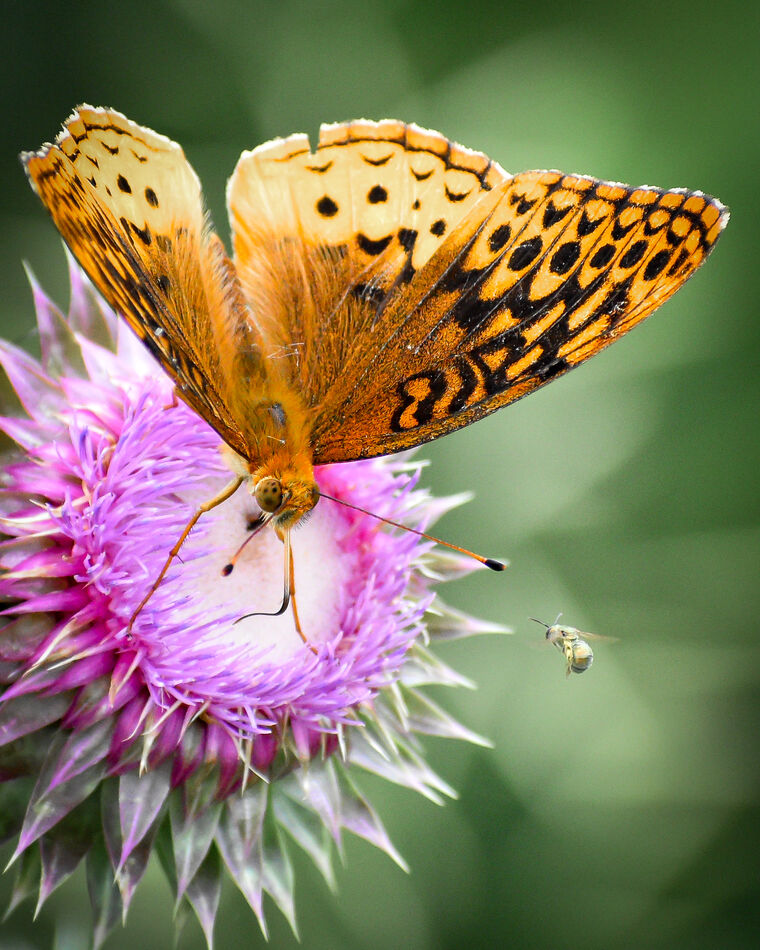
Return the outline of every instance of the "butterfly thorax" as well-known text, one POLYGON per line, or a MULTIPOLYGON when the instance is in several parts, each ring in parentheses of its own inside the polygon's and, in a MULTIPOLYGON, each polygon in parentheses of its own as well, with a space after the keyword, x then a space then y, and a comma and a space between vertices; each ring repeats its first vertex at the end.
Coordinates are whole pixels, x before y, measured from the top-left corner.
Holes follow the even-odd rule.
POLYGON ((240 388, 236 394, 229 394, 240 420, 240 436, 244 448, 241 454, 227 447, 225 453, 228 463, 235 473, 246 478, 248 488, 264 513, 270 515, 272 526, 281 531, 291 527, 316 504, 319 494, 314 478, 310 417, 298 391, 284 383, 283 362, 269 366, 258 387, 240 388))

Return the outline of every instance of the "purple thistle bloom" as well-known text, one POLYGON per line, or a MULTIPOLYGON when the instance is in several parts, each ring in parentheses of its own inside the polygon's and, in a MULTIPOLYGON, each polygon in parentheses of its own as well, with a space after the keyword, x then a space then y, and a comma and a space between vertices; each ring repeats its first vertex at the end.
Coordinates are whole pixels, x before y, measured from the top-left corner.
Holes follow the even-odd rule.
MULTIPOLYGON (((430 684, 463 685, 465 681, 428 652, 428 641, 498 629, 446 608, 430 584, 471 570, 471 563, 409 533, 388 531, 377 520, 324 499, 294 538, 295 576, 301 625, 315 650, 304 647, 290 615, 239 617, 277 607, 283 584, 283 551, 273 531, 263 531, 247 545, 228 578, 221 571, 247 536, 257 505, 244 491, 203 517, 128 637, 127 624, 196 506, 214 495, 229 477, 215 432, 184 404, 172 405, 172 384, 128 330, 98 299, 72 261, 70 312, 64 318, 32 279, 42 352, 41 364, 9 343, 0 343, 0 362, 11 385, 0 428, 14 447, 4 463, 0 502, 0 592, 4 605, 0 647, 0 808, 4 837, 16 835, 19 878, 12 905, 26 896, 29 874, 39 869, 38 907, 86 856, 97 946, 124 914, 155 846, 180 904, 194 908, 210 946, 224 867, 265 927, 262 893, 270 894, 294 927, 293 875, 281 828, 331 877, 331 854, 313 829, 324 825, 337 844, 346 829, 384 849, 404 866, 373 810, 347 773, 359 766, 437 799, 451 790, 425 766, 415 733, 482 741, 427 699, 418 688, 430 684)), ((317 482, 330 495, 421 529, 464 498, 432 499, 417 486, 420 464, 401 457, 321 467, 317 482)))

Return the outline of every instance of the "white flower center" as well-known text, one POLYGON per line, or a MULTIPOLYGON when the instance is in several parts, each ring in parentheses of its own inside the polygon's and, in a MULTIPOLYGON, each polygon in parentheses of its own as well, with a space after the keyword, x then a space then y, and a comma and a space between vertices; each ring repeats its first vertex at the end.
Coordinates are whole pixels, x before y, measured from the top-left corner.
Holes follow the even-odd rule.
MULTIPOLYGON (((281 607, 284 588, 284 546, 270 526, 264 527, 246 546, 229 576, 223 576, 222 571, 249 533, 247 525, 260 512, 244 485, 231 499, 204 516, 183 549, 186 558, 178 578, 183 590, 190 592, 191 601, 180 608, 180 615, 197 618, 200 612, 210 615, 232 612, 242 617, 253 612, 273 613, 281 607)), ((296 600, 302 629, 309 642, 317 643, 329 640, 339 633, 346 584, 357 563, 357 552, 341 549, 340 538, 346 531, 346 523, 338 507, 323 499, 305 523, 292 530, 296 600)), ((215 640, 222 634, 226 642, 267 649, 266 659, 271 662, 283 661, 306 648, 295 627, 292 606, 279 616, 253 616, 232 624, 215 634, 215 640)), ((211 497, 219 489, 209 486, 184 495, 188 504, 194 506, 211 497)))

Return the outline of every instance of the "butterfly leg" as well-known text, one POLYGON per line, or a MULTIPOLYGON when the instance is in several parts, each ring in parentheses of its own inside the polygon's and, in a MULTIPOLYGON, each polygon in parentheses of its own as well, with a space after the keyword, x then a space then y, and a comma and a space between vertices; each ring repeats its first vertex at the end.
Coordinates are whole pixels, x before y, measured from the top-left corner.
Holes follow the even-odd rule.
POLYGON ((286 542, 288 565, 287 575, 289 596, 290 602, 292 609, 295 627, 297 632, 304 643, 312 652, 316 653, 317 651, 313 644, 308 640, 303 631, 301 626, 297 608, 295 581, 294 561, 292 547, 290 543, 290 532, 288 531, 286 535, 286 542))
POLYGON ((200 505, 186 526, 177 542, 171 550, 168 557, 155 581, 130 618, 127 628, 127 636, 131 637, 132 626, 137 617, 156 591, 168 570, 172 561, 177 555, 190 532, 202 515, 221 504, 233 495, 245 480, 245 476, 237 476, 232 480, 215 497, 200 505))
POLYGON ((163 407, 165 411, 176 408, 179 404, 179 402, 176 391, 176 388, 172 388, 171 400, 168 405, 166 405, 163 407))

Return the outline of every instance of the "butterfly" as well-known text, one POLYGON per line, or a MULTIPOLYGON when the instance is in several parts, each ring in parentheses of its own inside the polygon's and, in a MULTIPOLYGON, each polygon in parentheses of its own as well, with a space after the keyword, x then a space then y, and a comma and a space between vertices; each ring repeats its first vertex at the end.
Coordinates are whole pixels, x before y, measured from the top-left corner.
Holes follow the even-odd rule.
POLYGON ((109 109, 82 105, 67 120, 55 143, 21 156, 30 180, 75 257, 108 303, 120 313, 174 381, 176 394, 213 427, 226 445, 234 480, 197 511, 129 624, 148 600, 198 517, 246 483, 262 511, 258 525, 271 524, 286 545, 283 612, 294 591, 290 530, 321 498, 312 467, 395 453, 455 431, 559 377, 631 329, 673 294, 705 259, 729 219, 723 204, 699 192, 627 186, 551 170, 509 174, 496 162, 419 126, 391 120, 322 125, 315 151, 302 133, 273 140, 241 155, 227 189, 234 259, 206 220, 199 181, 179 145, 109 109))

